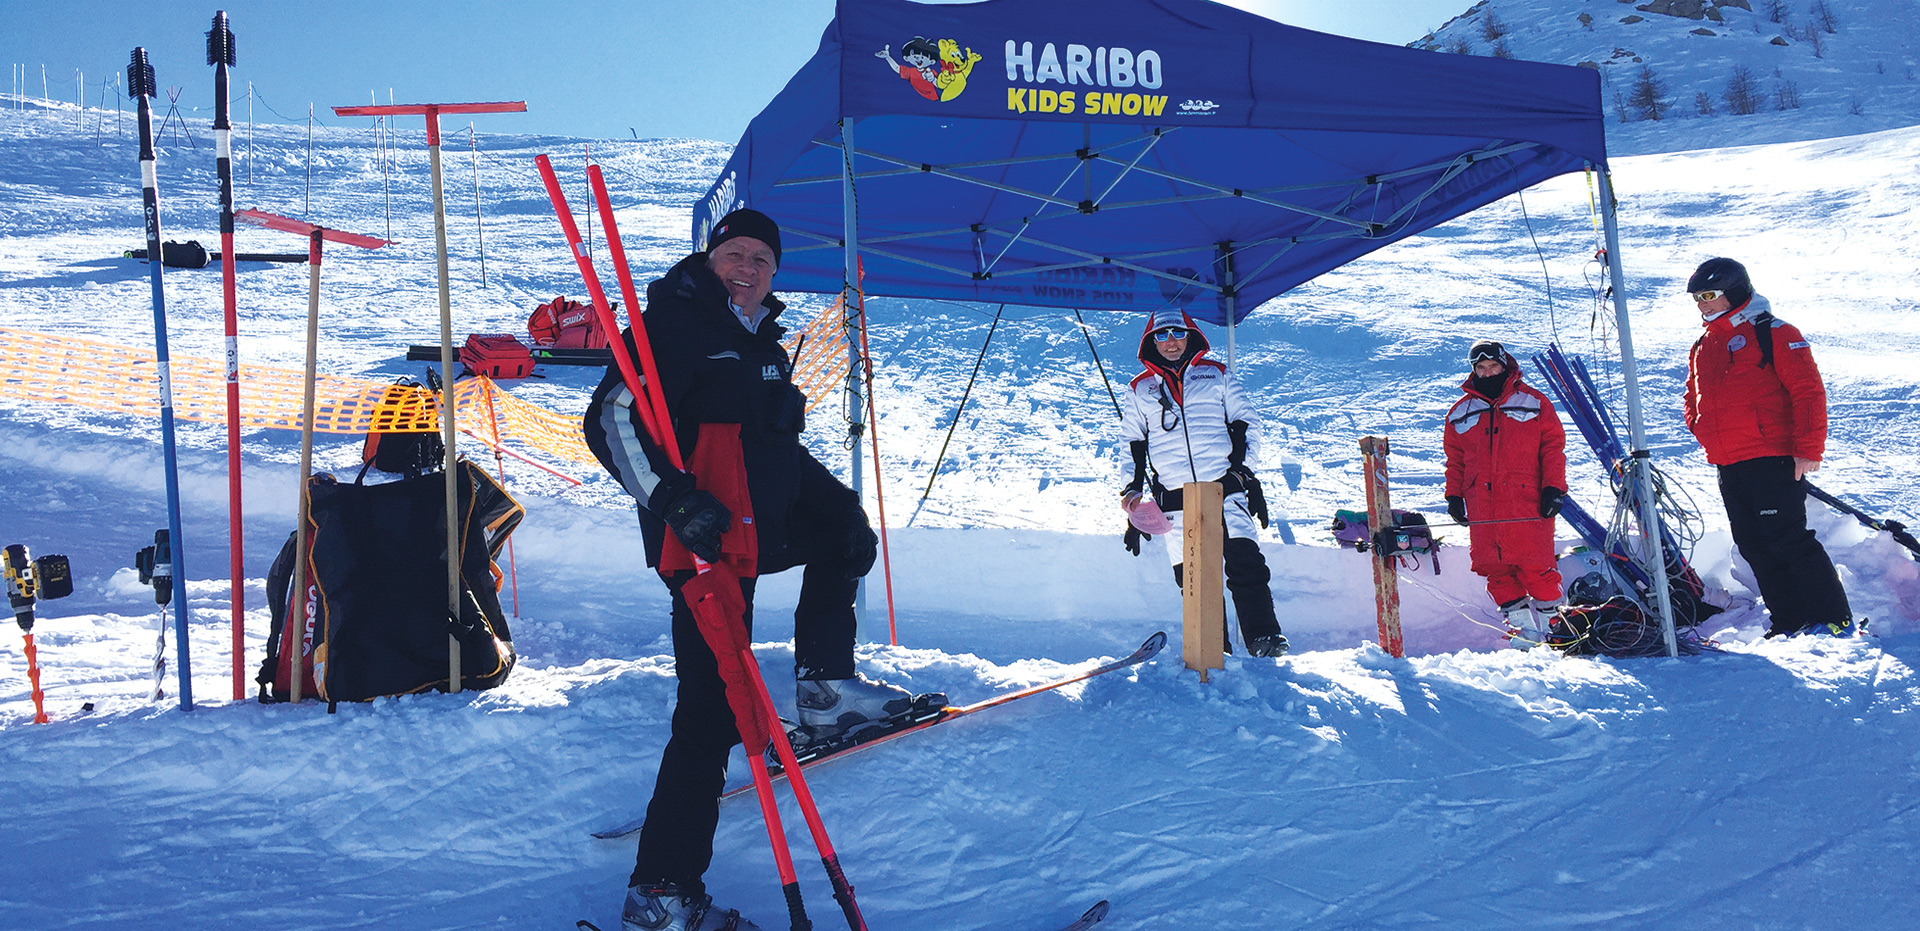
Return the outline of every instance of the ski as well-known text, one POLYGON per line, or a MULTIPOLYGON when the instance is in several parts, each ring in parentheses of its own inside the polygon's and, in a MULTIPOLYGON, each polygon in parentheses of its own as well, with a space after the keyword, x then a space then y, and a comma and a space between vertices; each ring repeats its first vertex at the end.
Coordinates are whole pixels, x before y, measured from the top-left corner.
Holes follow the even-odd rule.
MULTIPOLYGON (((1108 900, 1101 900, 1091 907, 1072 923, 1060 929, 1060 931, 1086 931, 1105 919, 1110 909, 1108 900)), ((576 920, 576 931, 602 931, 598 926, 587 920, 576 920)))
MULTIPOLYGON (((1156 632, 1131 654, 1071 675, 1002 694, 966 706, 948 706, 926 719, 889 731, 865 741, 820 752, 803 755, 801 748, 795 747, 796 758, 802 770, 861 751, 928 728, 1020 699, 1050 691, 1108 673, 1145 663, 1163 650, 1167 642, 1166 632, 1156 632)), ((635 833, 643 827, 645 820, 644 816, 610 829, 592 832, 593 837, 601 839, 618 839, 635 833)), ((722 801, 752 791, 751 784, 729 789, 720 796, 722 801)), ((770 774, 775 781, 785 777, 784 770, 770 769, 770 774)))

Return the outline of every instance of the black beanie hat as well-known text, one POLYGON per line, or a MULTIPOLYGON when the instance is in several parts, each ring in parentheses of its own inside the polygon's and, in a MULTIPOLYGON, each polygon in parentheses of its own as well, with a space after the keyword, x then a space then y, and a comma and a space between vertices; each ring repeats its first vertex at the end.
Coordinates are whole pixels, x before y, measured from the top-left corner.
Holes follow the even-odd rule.
POLYGON ((1690 294, 1706 290, 1721 290, 1726 292, 1731 308, 1737 309, 1748 303, 1753 294, 1752 287, 1747 271, 1741 263, 1730 258, 1716 257, 1703 262, 1688 280, 1687 290, 1690 294))
POLYGON ((777 268, 781 261, 782 253, 779 229, 776 223, 766 215, 750 208, 741 208, 728 213, 713 228, 708 245, 708 251, 712 252, 728 240, 744 236, 753 238, 765 244, 772 250, 777 268))

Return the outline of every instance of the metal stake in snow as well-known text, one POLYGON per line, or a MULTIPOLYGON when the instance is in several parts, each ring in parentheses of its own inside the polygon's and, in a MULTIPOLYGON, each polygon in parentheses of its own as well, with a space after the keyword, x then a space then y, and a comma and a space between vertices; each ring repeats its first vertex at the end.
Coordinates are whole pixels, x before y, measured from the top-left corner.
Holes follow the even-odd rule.
MULTIPOLYGON (((450 287, 446 233, 446 217, 440 149, 440 117, 441 113, 525 112, 525 101, 468 103, 383 105, 335 107, 333 112, 341 116, 374 116, 420 114, 426 117, 437 252, 441 338, 441 381, 450 392, 455 375, 450 302, 450 287)), ((445 449, 445 500, 447 553, 460 553, 457 516, 456 427, 453 405, 443 404, 442 430, 445 449)), ((457 558, 448 559, 448 608, 450 616, 460 616, 460 567, 457 558)), ((449 633, 449 691, 461 691, 459 640, 449 633)))
MULTIPOLYGON (((302 699, 304 666, 301 660, 307 649, 309 599, 305 597, 308 564, 309 478, 311 471, 316 394, 319 294, 323 241, 333 241, 370 249, 380 248, 389 242, 374 237, 339 231, 257 210, 248 210, 237 213, 236 218, 251 225, 303 235, 309 240, 310 278, 300 464, 294 569, 291 589, 293 607, 289 610, 282 643, 299 644, 290 667, 288 693, 290 702, 297 703, 302 699)), ((456 547, 447 551, 458 554, 456 547)), ((458 560, 450 560, 457 568, 458 560)))
POLYGON ((225 335, 227 448, 230 554, 232 641, 232 697, 237 702, 245 699, 244 590, 241 447, 239 417, 239 386, 233 196, 228 68, 236 62, 234 40, 224 11, 217 11, 207 36, 207 60, 215 69, 215 96, 216 114, 214 124, 217 174, 219 183, 222 284, 225 335))
POLYGON ((133 49, 127 73, 130 92, 137 99, 144 216, 153 306, 165 483, 168 506, 168 523, 173 551, 173 570, 182 587, 182 595, 175 603, 175 625, 180 709, 192 711, 188 640, 189 600, 185 595, 184 540, 181 530, 178 475, 162 270, 163 266, 157 185, 157 168, 153 137, 151 100, 156 94, 155 75, 144 48, 133 49))

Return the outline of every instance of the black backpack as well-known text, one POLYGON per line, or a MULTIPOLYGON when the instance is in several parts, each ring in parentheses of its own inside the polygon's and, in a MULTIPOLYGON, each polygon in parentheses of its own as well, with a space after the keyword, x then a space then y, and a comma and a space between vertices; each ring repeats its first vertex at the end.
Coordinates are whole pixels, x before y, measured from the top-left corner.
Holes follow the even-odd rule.
POLYGON ((212 256, 197 240, 190 240, 185 242, 171 241, 162 244, 161 250, 162 264, 167 267, 178 268, 204 268, 210 264, 212 256))
MULTIPOLYGON (((459 617, 448 617, 443 472, 381 484, 341 483, 323 472, 310 479, 308 578, 309 628, 299 651, 303 693, 333 703, 448 688, 449 634, 460 642, 462 689, 488 689, 503 682, 517 659, 498 597, 497 571, 491 563, 524 515, 522 507, 480 468, 464 459, 457 464, 461 582, 459 617)), ((267 594, 273 621, 266 657, 258 676, 262 701, 287 701, 295 654, 282 636, 289 610, 296 541, 291 534, 267 576, 267 594)))

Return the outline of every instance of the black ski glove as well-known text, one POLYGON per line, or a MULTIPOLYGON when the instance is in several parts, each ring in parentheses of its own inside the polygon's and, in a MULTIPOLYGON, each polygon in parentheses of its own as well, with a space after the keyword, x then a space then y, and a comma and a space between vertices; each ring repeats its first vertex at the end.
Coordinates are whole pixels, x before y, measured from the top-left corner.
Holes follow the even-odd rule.
POLYGON ((1460 496, 1446 496, 1447 510, 1450 517, 1457 524, 1464 525, 1468 523, 1464 499, 1460 496))
POLYGON ((1144 533, 1129 524, 1123 538, 1123 543, 1126 549, 1134 556, 1139 556, 1141 551, 1141 540, 1152 540, 1152 535, 1144 533))
POLYGON ((1542 518, 1554 518, 1562 511, 1562 499, 1565 495, 1565 490, 1548 486, 1540 489, 1539 511, 1542 518))
POLYGON ((696 487, 695 477, 685 472, 673 472, 662 477, 647 501, 648 508, 665 522, 683 546, 706 562, 715 562, 719 559, 722 535, 730 528, 732 515, 728 509, 711 494, 696 487))
POLYGON ((1230 467, 1221 480, 1225 492, 1229 494, 1235 491, 1243 491, 1247 496, 1249 510, 1251 515, 1258 520, 1260 527, 1265 528, 1269 526, 1268 514, 1262 485, 1253 471, 1242 464, 1236 463, 1230 467))

